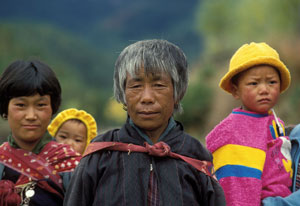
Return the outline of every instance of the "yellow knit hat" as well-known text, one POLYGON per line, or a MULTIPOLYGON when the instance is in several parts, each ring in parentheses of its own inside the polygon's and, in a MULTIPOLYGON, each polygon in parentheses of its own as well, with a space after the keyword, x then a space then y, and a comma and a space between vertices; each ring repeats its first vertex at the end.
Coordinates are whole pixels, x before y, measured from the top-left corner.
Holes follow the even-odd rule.
POLYGON ((83 122, 85 125, 87 129, 87 141, 86 148, 90 142, 97 134, 97 125, 95 120, 91 115, 86 112, 82 110, 78 110, 74 108, 69 108, 71 109, 67 109, 59 113, 52 121, 49 125, 48 127, 48 131, 50 134, 50 135, 54 137, 56 134, 56 133, 62 124, 66 121, 72 119, 77 119, 83 122))
POLYGON ((231 93, 231 83, 232 77, 241 72, 250 68, 254 66, 261 65, 266 64, 264 65, 269 65, 277 68, 280 73, 281 81, 281 88, 280 90, 282 94, 285 90, 289 87, 291 80, 290 72, 281 60, 280 61, 279 55, 275 50, 265 43, 257 43, 251 42, 253 43, 242 45, 235 53, 232 57, 230 61, 229 71, 223 77, 220 82, 219 86, 227 92, 231 93))

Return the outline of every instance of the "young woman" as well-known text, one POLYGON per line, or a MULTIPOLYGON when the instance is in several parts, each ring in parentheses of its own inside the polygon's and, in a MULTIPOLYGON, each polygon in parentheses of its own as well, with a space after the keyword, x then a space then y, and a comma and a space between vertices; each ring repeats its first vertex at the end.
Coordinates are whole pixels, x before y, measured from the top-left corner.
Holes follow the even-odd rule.
POLYGON ((0 78, 0 116, 7 119, 11 130, 11 135, 8 136, 8 141, 2 144, 0 148, 0 205, 62 205, 64 194, 71 172, 79 162, 80 158, 80 154, 76 153, 66 145, 59 144, 52 140, 51 136, 47 133, 47 127, 50 122, 52 115, 57 112, 61 101, 61 88, 59 82, 51 68, 39 61, 15 61, 4 71, 0 78))

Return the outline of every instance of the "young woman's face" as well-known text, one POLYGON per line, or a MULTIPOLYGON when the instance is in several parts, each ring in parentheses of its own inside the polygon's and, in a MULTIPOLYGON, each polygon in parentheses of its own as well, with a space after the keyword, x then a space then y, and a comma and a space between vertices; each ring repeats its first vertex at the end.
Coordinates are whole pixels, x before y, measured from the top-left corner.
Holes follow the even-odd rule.
POLYGON ((58 141, 56 142, 67 144, 71 146, 75 151, 81 154, 83 154, 84 153, 87 142, 87 129, 83 122, 78 121, 70 119, 65 122, 64 122, 57 132, 54 138, 58 141))
POLYGON ((243 109, 263 114, 266 113, 276 104, 280 94, 280 78, 279 74, 277 70, 270 66, 264 65, 259 65, 247 70, 240 74, 237 81, 237 85, 233 85, 233 90, 232 94, 236 99, 240 99, 243 105, 243 109))
POLYGON ((31 96, 22 96, 13 98, 9 101, 8 108, 8 115, 7 117, 10 128, 11 128, 12 136, 16 142, 21 148, 31 151, 43 136, 47 130, 47 127, 50 122, 52 116, 52 112, 51 101, 50 95, 41 96, 38 94, 31 96))

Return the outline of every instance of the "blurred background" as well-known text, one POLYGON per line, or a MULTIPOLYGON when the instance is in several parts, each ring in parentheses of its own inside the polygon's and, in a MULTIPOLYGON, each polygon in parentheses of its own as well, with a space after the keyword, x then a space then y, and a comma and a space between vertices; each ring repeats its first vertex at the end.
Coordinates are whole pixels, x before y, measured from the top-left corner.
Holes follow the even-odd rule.
MULTIPOLYGON (((97 121, 100 133, 114 127, 118 127, 126 120, 126 114, 122 109, 122 105, 117 104, 112 97, 113 74, 114 62, 124 47, 139 40, 145 39, 162 38, 174 43, 183 49, 189 61, 190 77, 190 82, 188 90, 183 102, 184 113, 175 117, 184 124, 185 130, 203 142, 206 135, 211 129, 230 113, 233 107, 240 106, 233 98, 218 87, 219 80, 227 72, 230 58, 233 54, 242 44, 252 42, 265 42, 277 50, 281 58, 290 70, 292 77, 292 83, 289 89, 281 95, 280 101, 275 108, 277 115, 289 125, 300 123, 300 83, 300 4, 299 0, 284 1, 280 0, 141 0, 53 0, 49 1, 31 0, 1 0, 0 13, 0 74, 13 61, 17 59, 38 59, 49 65, 56 73, 61 83, 63 100, 59 111, 72 107, 85 110, 94 116, 97 121)), ((0 119, 0 137, 3 141, 9 133, 7 122, 0 119)))

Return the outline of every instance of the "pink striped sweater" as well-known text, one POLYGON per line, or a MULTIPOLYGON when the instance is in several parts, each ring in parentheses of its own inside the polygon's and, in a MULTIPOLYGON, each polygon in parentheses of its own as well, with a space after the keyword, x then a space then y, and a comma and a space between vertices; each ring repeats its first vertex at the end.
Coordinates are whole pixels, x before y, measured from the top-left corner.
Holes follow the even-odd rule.
MULTIPOLYGON (((224 190, 226 199, 227 205, 232 206, 238 205, 249 206, 259 206, 265 197, 274 196, 280 196, 284 197, 290 195, 291 178, 292 172, 290 150, 291 145, 288 137, 278 135, 278 131, 276 128, 276 123, 273 114, 259 114, 243 110, 237 108, 210 132, 206 138, 206 144, 208 149, 212 152, 214 160, 213 161, 217 177, 224 190)), ((282 125, 283 127, 283 122, 279 120, 282 125)))

